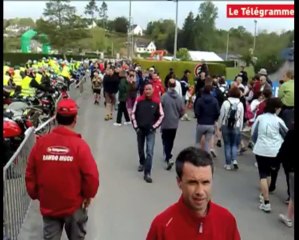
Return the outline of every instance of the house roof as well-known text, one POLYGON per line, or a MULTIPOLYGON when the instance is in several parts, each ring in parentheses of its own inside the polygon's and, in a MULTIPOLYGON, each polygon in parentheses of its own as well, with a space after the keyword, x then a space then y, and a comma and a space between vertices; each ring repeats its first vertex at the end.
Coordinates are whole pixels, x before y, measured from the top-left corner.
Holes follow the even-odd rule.
POLYGON ((137 47, 147 47, 152 41, 145 39, 137 39, 135 43, 137 47))
POLYGON ((201 60, 208 61, 222 61, 224 60, 215 53, 216 52, 199 51, 188 51, 192 60, 195 61, 203 61, 201 60))
POLYGON ((135 24, 133 26, 132 24, 132 29, 134 29, 139 25, 135 24))

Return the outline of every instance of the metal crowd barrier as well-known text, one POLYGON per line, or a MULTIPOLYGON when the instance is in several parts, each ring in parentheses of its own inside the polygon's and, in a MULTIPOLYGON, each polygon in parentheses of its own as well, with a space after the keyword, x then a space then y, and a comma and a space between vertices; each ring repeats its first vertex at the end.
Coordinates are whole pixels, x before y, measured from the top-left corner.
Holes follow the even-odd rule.
MULTIPOLYGON (((26 189, 25 182, 25 175, 27 160, 31 150, 36 140, 36 135, 48 133, 55 124, 55 115, 37 128, 29 128, 25 133, 25 138, 3 169, 3 236, 11 240, 17 240, 23 223, 25 220, 31 201, 26 189)), ((83 84, 91 77, 87 73, 80 81, 82 85, 81 93, 76 87, 74 83, 70 85, 69 95, 72 99, 77 100, 83 91, 83 84)), ((61 95, 56 102, 56 107, 61 97, 61 95)))
POLYGON ((16 240, 26 215, 30 202, 30 198, 27 193, 25 185, 25 174, 27 159, 30 153, 31 149, 34 144, 35 140, 35 133, 34 128, 30 128, 25 132, 25 137, 19 147, 4 167, 3 170, 3 236, 7 237, 11 240, 16 240))

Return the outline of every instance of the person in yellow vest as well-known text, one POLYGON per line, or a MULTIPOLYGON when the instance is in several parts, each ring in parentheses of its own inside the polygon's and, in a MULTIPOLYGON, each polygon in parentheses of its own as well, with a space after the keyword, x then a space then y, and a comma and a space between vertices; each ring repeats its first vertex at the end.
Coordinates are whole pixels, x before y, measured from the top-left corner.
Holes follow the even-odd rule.
POLYGON ((55 91, 51 88, 49 88, 44 86, 36 81, 36 75, 33 69, 28 69, 25 77, 22 81, 21 89, 21 93, 20 95, 24 97, 35 96, 36 92, 36 88, 37 89, 44 91, 47 91, 51 93, 52 93, 55 91))
POLYGON ((62 65, 62 70, 60 75, 64 78, 65 82, 67 83, 68 89, 69 90, 70 83, 70 79, 71 77, 69 69, 67 65, 66 66, 66 62, 63 62, 62 65))

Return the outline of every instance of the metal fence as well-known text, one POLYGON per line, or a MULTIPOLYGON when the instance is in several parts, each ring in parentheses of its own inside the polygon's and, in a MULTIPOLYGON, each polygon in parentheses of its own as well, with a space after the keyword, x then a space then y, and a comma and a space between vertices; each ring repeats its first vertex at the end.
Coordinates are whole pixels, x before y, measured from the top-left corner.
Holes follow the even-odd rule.
MULTIPOLYGON (((44 134, 50 132, 51 128, 55 126, 55 117, 52 117, 37 128, 29 128, 25 133, 25 137, 24 139, 16 151, 4 167, 3 170, 3 236, 11 240, 17 240, 24 221, 26 217, 31 201, 26 189, 25 182, 25 171, 28 157, 36 139, 36 135, 44 134)), ((79 90, 74 83, 70 85, 69 95, 72 99, 77 100, 84 90, 83 86, 86 81, 90 79, 90 75, 88 73, 79 80, 79 90)), ((58 98, 56 105, 60 99, 58 98)))
POLYGON ((25 137, 23 141, 17 150, 4 167, 3 170, 3 235, 13 240, 16 240, 24 220, 30 203, 30 198, 27 193, 25 185, 25 174, 27 159, 33 145, 35 141, 35 135, 34 128, 30 128, 25 132, 25 137))

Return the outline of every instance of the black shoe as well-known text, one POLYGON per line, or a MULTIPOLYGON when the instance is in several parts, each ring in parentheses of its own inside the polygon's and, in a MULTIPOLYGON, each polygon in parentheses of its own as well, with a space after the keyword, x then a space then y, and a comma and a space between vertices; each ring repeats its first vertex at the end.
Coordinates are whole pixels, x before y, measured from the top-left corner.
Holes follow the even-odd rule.
POLYGON ((271 193, 275 191, 276 187, 275 186, 271 186, 270 184, 269 189, 269 193, 271 193))
POLYGON ((240 153, 243 153, 247 151, 247 148, 246 147, 242 147, 240 150, 240 153))
POLYGON ((249 149, 253 150, 254 144, 251 142, 249 142, 248 147, 249 149))
POLYGON ((144 176, 144 180, 148 183, 152 183, 152 179, 149 174, 145 174, 144 176))
POLYGON ((217 147, 221 148, 222 146, 221 140, 219 139, 216 144, 217 147))
POLYGON ((140 172, 144 171, 144 166, 143 165, 139 165, 138 170, 138 172, 140 172))
POLYGON ((170 171, 174 164, 174 162, 170 160, 167 164, 166 169, 168 171, 170 171))

